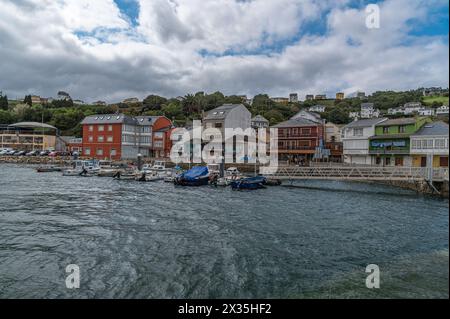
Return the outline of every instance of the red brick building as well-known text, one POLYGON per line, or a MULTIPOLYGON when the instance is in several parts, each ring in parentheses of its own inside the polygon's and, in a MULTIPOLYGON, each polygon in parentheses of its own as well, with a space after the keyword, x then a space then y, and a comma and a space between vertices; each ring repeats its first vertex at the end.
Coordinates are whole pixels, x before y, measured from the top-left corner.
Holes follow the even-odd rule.
POLYGON ((164 155, 170 153, 170 149, 166 150, 167 145, 163 144, 161 149, 155 144, 155 133, 165 128, 171 129, 172 125, 171 121, 165 117, 161 116, 142 116, 134 117, 122 114, 112 114, 108 115, 95 115, 87 117, 82 121, 83 131, 83 149, 82 156, 100 159, 109 159, 113 160, 128 159, 135 159, 139 153, 146 157, 154 157, 156 153, 164 155))
POLYGON ((316 152, 316 148, 323 146, 324 134, 324 124, 303 118, 294 118, 276 125, 273 127, 278 129, 278 152, 280 160, 288 160, 291 162, 295 162, 303 160, 308 161, 312 160, 316 152))

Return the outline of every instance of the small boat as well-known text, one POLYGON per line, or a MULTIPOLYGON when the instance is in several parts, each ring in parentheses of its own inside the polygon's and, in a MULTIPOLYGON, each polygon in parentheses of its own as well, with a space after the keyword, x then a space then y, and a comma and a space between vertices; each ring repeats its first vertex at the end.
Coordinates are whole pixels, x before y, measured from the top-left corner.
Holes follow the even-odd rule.
POLYGON ((92 177, 96 175, 94 172, 89 172, 89 171, 85 169, 79 170, 81 169, 66 169, 68 170, 64 170, 62 175, 67 177, 68 176, 87 177, 92 177))
POLYGON ((99 177, 113 177, 119 170, 120 169, 105 168, 101 168, 97 175, 99 177))
POLYGON ((243 178, 239 180, 232 181, 231 184, 232 189, 237 190, 252 190, 264 188, 267 181, 268 180, 264 177, 258 176, 255 177, 243 178))
POLYGON ((142 173, 136 175, 135 178, 136 181, 145 182, 151 182, 160 181, 164 179, 164 176, 155 172, 148 174, 146 172, 142 172, 142 173))
POLYGON ((208 185, 209 181, 209 177, 210 177, 208 168, 204 166, 195 166, 189 170, 179 175, 175 178, 174 183, 175 185, 186 186, 197 186, 208 185))
POLYGON ((137 175, 135 171, 122 171, 120 170, 116 172, 116 173, 113 177, 114 179, 123 180, 136 180, 136 177, 137 175))
POLYGON ((88 177, 92 176, 97 175, 100 170, 99 161, 97 160, 78 160, 73 162, 72 167, 73 168, 69 169, 63 170, 63 176, 81 176, 88 177))
POLYGON ((49 167, 42 166, 44 167, 39 167, 35 170, 39 173, 56 172, 61 172, 65 169, 63 167, 47 166, 49 167))
POLYGON ((153 165, 146 164, 143 166, 142 171, 146 173, 161 172, 165 172, 167 171, 166 167, 166 163, 163 161, 155 161, 153 165))

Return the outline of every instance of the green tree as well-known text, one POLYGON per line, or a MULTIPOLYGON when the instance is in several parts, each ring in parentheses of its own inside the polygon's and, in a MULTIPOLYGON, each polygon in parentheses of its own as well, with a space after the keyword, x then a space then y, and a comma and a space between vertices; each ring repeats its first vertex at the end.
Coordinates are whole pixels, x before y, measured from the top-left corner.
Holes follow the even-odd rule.
POLYGON ((148 95, 143 101, 143 111, 156 110, 160 110, 163 104, 167 103, 167 99, 163 97, 156 95, 148 95))
POLYGON ((350 122, 351 120, 349 116, 349 112, 345 109, 334 107, 336 108, 333 108, 329 111, 324 114, 325 119, 329 122, 331 122, 337 124, 346 124, 350 122))
POLYGON ((8 110, 9 106, 8 103, 8 99, 6 95, 4 96, 0 95, 0 110, 8 110))
POLYGON ((179 103, 173 102, 163 106, 162 109, 163 114, 168 118, 171 119, 177 118, 183 116, 183 109, 180 103, 177 101, 179 103))
POLYGON ((12 124, 18 121, 16 117, 12 112, 3 110, 0 110, 0 124, 12 124))
POLYGON ((31 95, 26 95, 24 99, 24 103, 30 106, 32 106, 32 100, 31 95))

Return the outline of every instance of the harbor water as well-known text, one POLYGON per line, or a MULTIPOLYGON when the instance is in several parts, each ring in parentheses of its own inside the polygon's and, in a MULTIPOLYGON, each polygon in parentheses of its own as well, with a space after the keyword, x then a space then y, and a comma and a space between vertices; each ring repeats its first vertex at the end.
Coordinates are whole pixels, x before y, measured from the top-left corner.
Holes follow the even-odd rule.
POLYGON ((249 192, 207 186, 195 188, 179 187, 163 182, 143 183, 102 178, 61 177, 61 173, 37 174, 34 167, 0 164, 0 298, 448 298, 449 261, 448 248, 448 200, 420 195, 410 191, 381 185, 327 181, 306 181, 249 192), (381 282, 379 289, 368 289, 365 284, 368 264, 379 265, 381 282), (80 289, 66 288, 66 265, 75 264, 80 268, 80 289))

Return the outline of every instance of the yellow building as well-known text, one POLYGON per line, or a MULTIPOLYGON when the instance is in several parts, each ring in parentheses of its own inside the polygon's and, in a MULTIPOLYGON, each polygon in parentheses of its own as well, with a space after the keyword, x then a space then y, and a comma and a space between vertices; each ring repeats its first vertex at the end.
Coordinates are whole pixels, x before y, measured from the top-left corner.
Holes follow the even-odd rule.
POLYGON ((58 130, 54 127, 47 124, 31 122, 23 122, 6 126, 0 127, 0 148, 10 148, 16 150, 30 151, 35 150, 56 150, 57 134, 58 130))
POLYGON ((448 168, 449 146, 449 125, 440 121, 427 124, 424 125, 421 129, 411 136, 411 149, 410 154, 411 154, 414 167, 426 167, 431 165, 436 168, 441 167, 448 168))
POLYGON ((343 100, 345 98, 345 94, 341 92, 337 93, 336 94, 336 100, 343 100))

